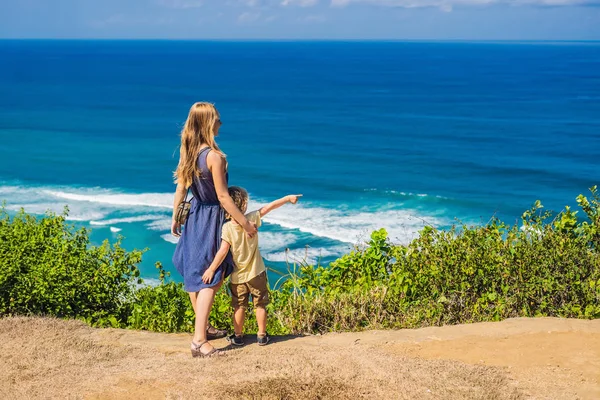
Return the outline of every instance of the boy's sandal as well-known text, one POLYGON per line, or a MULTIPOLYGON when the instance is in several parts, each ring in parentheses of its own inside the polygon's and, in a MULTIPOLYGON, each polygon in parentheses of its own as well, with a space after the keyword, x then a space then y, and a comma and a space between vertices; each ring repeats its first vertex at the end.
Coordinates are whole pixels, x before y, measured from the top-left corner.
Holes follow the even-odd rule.
POLYGON ((196 357, 207 358, 222 355, 224 354, 224 352, 214 347, 213 348, 212 350, 207 353, 202 353, 201 349, 203 345, 204 345, 209 342, 207 341, 209 340, 204 340, 204 341, 198 344, 197 344, 192 341, 192 345, 191 349, 192 357, 196 357))
POLYGON ((271 340, 270 335, 269 337, 268 333, 263 334, 265 335, 258 336, 257 334, 257 342, 259 346, 263 346, 268 344, 271 340))
POLYGON ((243 335, 235 335, 235 333, 226 338, 227 341, 231 343, 230 344, 237 346, 244 346, 244 344, 243 335))

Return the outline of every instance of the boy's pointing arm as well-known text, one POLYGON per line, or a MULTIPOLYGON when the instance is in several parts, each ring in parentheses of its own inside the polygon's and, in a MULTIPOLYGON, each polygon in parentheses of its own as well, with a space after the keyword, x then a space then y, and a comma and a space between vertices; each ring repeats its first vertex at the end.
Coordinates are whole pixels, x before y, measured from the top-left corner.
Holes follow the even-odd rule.
POLYGON ((289 203, 296 204, 299 198, 302 197, 302 193, 297 195, 288 195, 272 202, 262 207, 259 211, 261 217, 263 217, 270 212, 284 205, 289 202, 289 203))

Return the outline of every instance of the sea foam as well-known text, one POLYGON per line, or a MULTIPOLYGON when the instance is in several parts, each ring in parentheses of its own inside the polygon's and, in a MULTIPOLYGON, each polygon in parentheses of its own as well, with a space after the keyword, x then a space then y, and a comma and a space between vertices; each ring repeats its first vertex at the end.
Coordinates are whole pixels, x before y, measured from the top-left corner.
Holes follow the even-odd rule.
POLYGON ((382 228, 386 229, 391 239, 397 242, 404 243, 410 242, 425 225, 438 226, 443 223, 438 217, 423 217, 411 210, 361 211, 352 211, 296 205, 297 206, 285 206, 264 218, 266 222, 290 229, 294 229, 314 235, 352 244, 366 240, 372 231, 382 228))
POLYGON ((172 209, 173 205, 173 194, 169 193, 153 193, 131 194, 115 193, 108 190, 92 194, 51 190, 43 190, 42 193, 61 199, 82 202, 89 202, 109 205, 114 206, 141 206, 157 208, 172 209))
POLYGON ((337 246, 332 248, 315 248, 307 247, 303 248, 287 249, 283 251, 268 253, 261 252, 262 256, 268 261, 273 262, 283 262, 301 264, 316 264, 320 259, 327 258, 338 257, 347 252, 352 248, 349 246, 337 246))
MULTIPOLYGON (((7 202, 8 210, 17 210, 22 206, 28 213, 41 214, 48 210, 61 213, 65 204, 70 208, 69 219, 79 221, 89 221, 90 225, 103 226, 124 223, 146 222, 146 228, 159 232, 169 232, 171 224, 170 212, 173 202, 173 193, 123 193, 114 189, 97 188, 43 187, 25 187, 10 185, 0 187, 0 193, 7 202)), ((294 230, 316 236, 350 244, 364 242, 373 230, 385 228, 393 241, 406 243, 413 239, 425 225, 440 226, 444 221, 434 216, 423 216, 417 210, 387 208, 376 210, 361 209, 355 210, 322 207, 305 201, 296 205, 286 205, 264 217, 266 223, 289 229, 287 233, 266 233, 261 235, 261 244, 267 252, 276 251, 293 245, 296 240, 294 230)), ((257 209, 264 203, 259 199, 250 203, 249 210, 257 209)), ((173 241, 163 236, 164 240, 173 241)))
POLYGON ((142 215, 138 216, 123 218, 118 218, 103 220, 95 221, 97 220, 90 220, 90 225, 104 226, 109 225, 124 223, 130 223, 148 221, 154 221, 161 218, 161 216, 155 215, 142 215))

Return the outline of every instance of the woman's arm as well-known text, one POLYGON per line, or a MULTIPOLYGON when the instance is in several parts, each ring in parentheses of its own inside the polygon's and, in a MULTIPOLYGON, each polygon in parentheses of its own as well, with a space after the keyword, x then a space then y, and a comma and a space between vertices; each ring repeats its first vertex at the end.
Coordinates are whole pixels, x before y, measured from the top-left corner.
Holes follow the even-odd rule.
POLYGON ((222 239, 221 245, 213 261, 209 267, 205 272, 202 277, 203 283, 211 283, 213 277, 217 269, 221 265, 225 258, 230 248, 230 244, 226 241, 222 239))
POLYGON ((225 160, 216 151, 210 151, 207 157, 207 162, 208 166, 211 171, 216 191, 220 204, 239 225, 241 225, 250 237, 256 234, 257 230, 256 225, 250 222, 238 208, 229 194, 227 184, 225 172, 225 160))
POLYGON ((183 184, 178 183, 175 192, 173 210, 172 221, 171 233, 176 237, 181 237, 181 224, 176 221, 176 214, 178 206, 184 199, 187 193, 187 191, 183 184))

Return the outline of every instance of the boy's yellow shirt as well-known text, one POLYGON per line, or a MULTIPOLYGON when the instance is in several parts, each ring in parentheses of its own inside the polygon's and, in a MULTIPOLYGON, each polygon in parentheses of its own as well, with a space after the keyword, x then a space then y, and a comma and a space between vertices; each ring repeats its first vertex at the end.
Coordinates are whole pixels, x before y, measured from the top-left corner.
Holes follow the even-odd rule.
MULTIPOLYGON (((249 238, 241 225, 229 221, 223 225, 221 238, 230 244, 235 267, 231 277, 231 282, 234 284, 246 283, 266 270, 263 259, 260 253, 259 249, 258 232, 253 238, 249 238)), ((246 218, 251 222, 255 223, 258 229, 261 225, 260 211, 255 211, 246 214, 246 218)))

